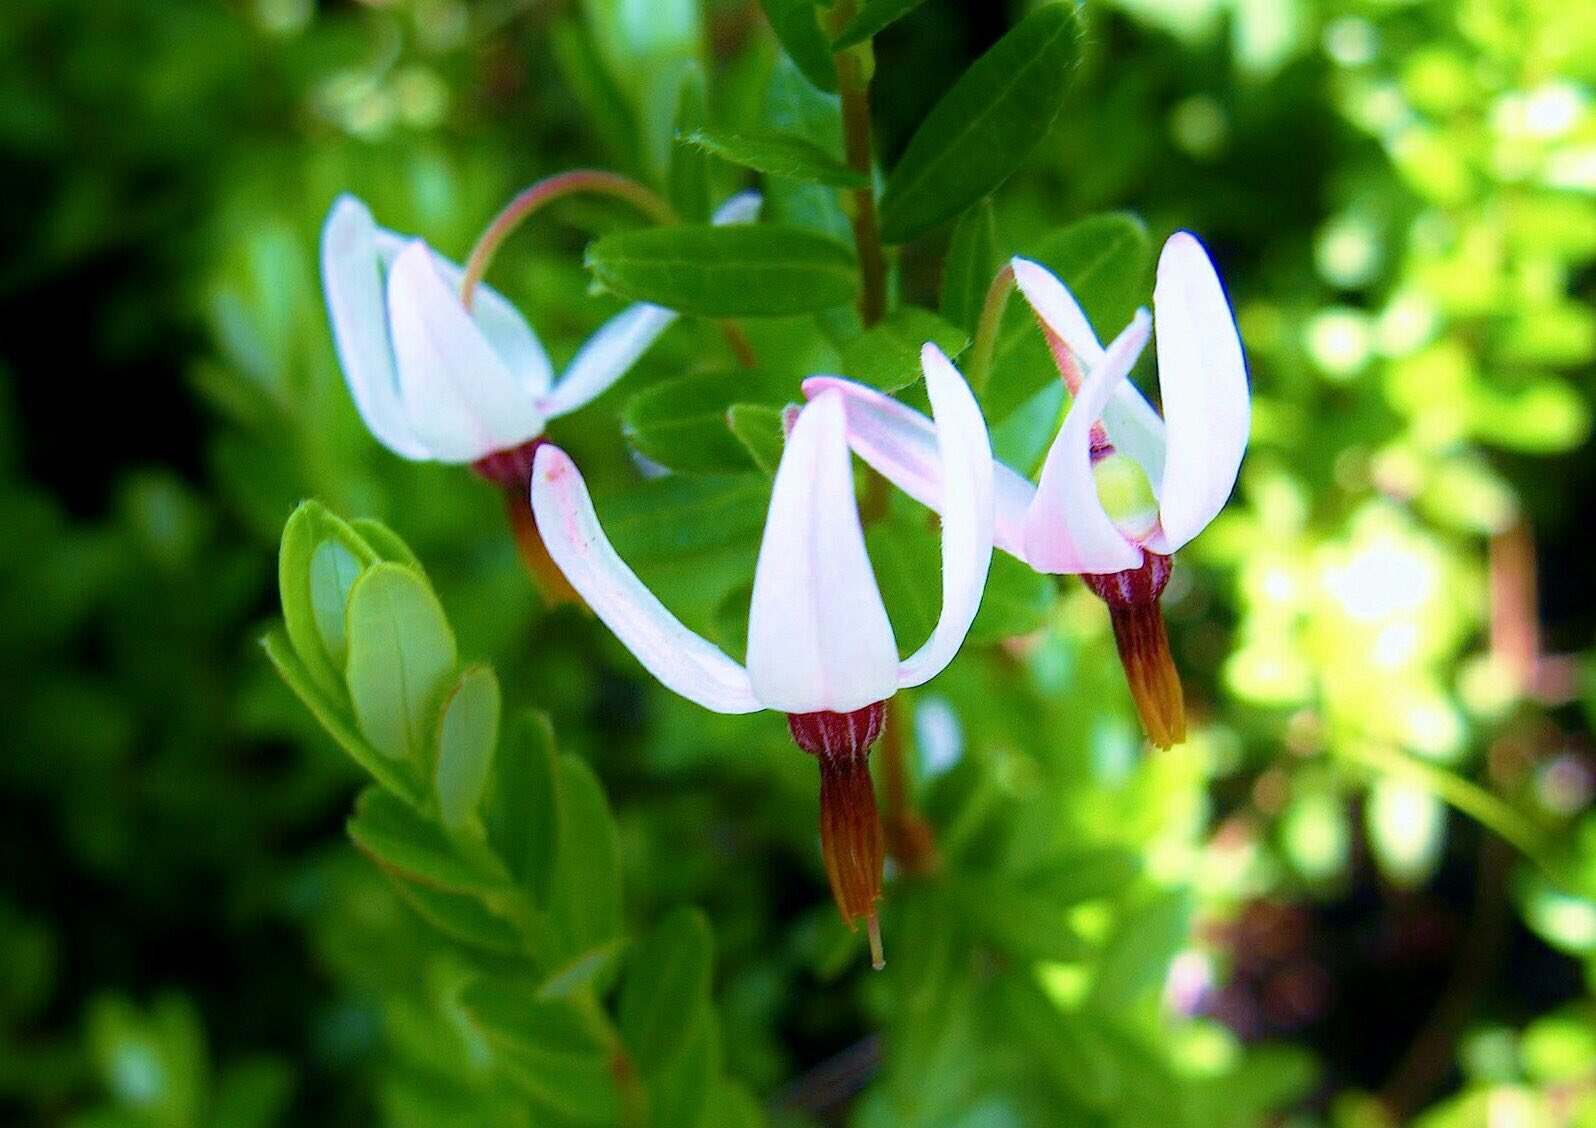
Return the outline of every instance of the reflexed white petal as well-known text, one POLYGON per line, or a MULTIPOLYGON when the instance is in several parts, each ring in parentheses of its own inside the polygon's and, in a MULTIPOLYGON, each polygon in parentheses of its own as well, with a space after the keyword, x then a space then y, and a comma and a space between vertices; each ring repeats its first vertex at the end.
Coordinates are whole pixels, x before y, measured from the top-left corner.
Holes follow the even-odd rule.
MULTIPOLYGON (((1070 292, 1056 276, 1035 262, 1017 257, 1011 263, 1019 289, 1045 325, 1069 346, 1086 369, 1100 364, 1104 351, 1086 316, 1070 292)), ((1133 383, 1127 381, 1117 386, 1100 419, 1116 448, 1137 462, 1157 489, 1164 471, 1165 424, 1133 383)))
MULTIPOLYGON (((827 390, 842 395, 846 407, 848 443, 861 458, 909 496, 938 513, 942 512, 940 461, 936 429, 931 420, 897 400, 865 386, 838 377, 816 376, 803 381, 804 394, 811 401, 827 390)), ((1005 464, 993 462, 993 478, 995 503, 994 542, 996 547, 1024 560, 1024 520, 1036 487, 1005 464)))
POLYGON ((854 710, 889 697, 897 690, 898 656, 891 628, 867 554, 855 500, 842 397, 825 393, 804 407, 789 437, 778 469, 756 569, 749 619, 748 670, 757 698, 767 707, 793 713, 854 710))
POLYGON ((1052 332, 1064 341, 1086 369, 1094 367, 1102 360, 1103 348, 1092 326, 1074 297, 1057 277, 1038 263, 1016 256, 1010 262, 1017 286, 1035 313, 1052 332))
POLYGON ((717 225, 729 225, 751 223, 757 219, 762 203, 761 194, 755 191, 750 190, 737 193, 730 197, 717 208, 711 218, 711 222, 717 225))
MULTIPOLYGON (((554 378, 552 365, 541 343, 519 312, 503 295, 485 283, 479 283, 474 292, 471 315, 503 362, 529 396, 537 397, 546 394, 554 378)), ((459 295, 465 272, 461 266, 434 253, 432 258, 435 269, 446 285, 459 295)))
POLYGON ((640 581, 615 552, 598 523, 585 483, 568 454, 549 443, 538 448, 531 481, 531 501, 537 524, 552 559, 595 614, 664 686, 704 707, 722 713, 749 713, 762 708, 753 694, 747 672, 721 650, 683 626, 640 581))
POLYGON ((922 348, 922 364, 936 424, 942 487, 942 611, 930 639, 900 666, 899 685, 906 687, 922 684, 946 667, 959 650, 979 609, 992 555, 994 518, 994 463, 987 428, 971 389, 938 347, 929 343, 922 348))
POLYGON ((1154 550, 1171 553, 1192 539, 1218 514, 1232 492, 1248 439, 1250 408, 1245 360, 1233 316, 1219 279, 1203 247, 1191 233, 1177 232, 1165 245, 1160 258, 1154 296, 1160 388, 1169 442, 1160 492, 1160 515, 1163 534, 1154 550))
POLYGON ((1108 516, 1098 498, 1090 461, 1090 432, 1117 385, 1125 380, 1147 339, 1151 320, 1144 309, 1106 350, 1103 361, 1086 375, 1080 394, 1074 399, 1046 460, 1036 496, 1026 520, 1026 556, 1032 567, 1042 572, 1107 574, 1138 567, 1142 561, 1142 550, 1125 539, 1108 516))
POLYGON ((551 392, 539 403, 543 413, 550 418, 566 414, 583 406, 599 396, 623 376, 642 355, 677 318, 677 313, 659 306, 640 303, 629 307, 608 321, 583 345, 551 392))
POLYGON ((442 462, 470 462, 496 451, 515 447, 541 434, 544 422, 532 398, 522 388, 436 267, 430 250, 417 239, 395 259, 388 286, 389 315, 402 400, 410 427, 442 462))
POLYGON ((1166 425, 1132 382, 1126 379, 1117 389, 1103 409, 1101 421, 1110 439, 1118 451, 1133 459, 1146 474, 1156 496, 1161 486, 1165 466, 1166 444, 1166 425))
POLYGON ((376 439, 401 457, 419 460, 431 457, 429 449, 412 431, 402 409, 389 330, 378 243, 381 235, 364 203, 345 194, 336 200, 324 225, 321 242, 321 271, 334 342, 344 376, 362 419, 376 439))

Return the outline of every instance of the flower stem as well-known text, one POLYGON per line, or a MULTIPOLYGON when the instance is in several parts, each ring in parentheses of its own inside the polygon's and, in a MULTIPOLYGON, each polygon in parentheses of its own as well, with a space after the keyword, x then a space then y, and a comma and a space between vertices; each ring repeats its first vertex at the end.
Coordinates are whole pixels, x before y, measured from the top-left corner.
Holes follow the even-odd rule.
POLYGON ((576 169, 545 178, 521 192, 505 206, 480 236, 467 261, 461 285, 461 301, 469 310, 477 286, 483 279, 500 245, 523 221, 548 204, 569 195, 587 193, 612 196, 629 204, 658 223, 667 224, 678 222, 677 214, 664 199, 643 184, 623 175, 597 169, 576 169))
MULTIPOLYGON (((872 174, 872 151, 868 90, 873 57, 869 41, 834 54, 842 115, 845 158, 849 167, 869 179, 872 174)), ((850 190, 850 217, 862 283, 857 309, 863 326, 869 328, 885 317, 887 300, 885 257, 881 241, 873 183, 850 190)), ((829 33, 834 36, 852 19, 858 5, 852 0, 841 0, 831 8, 829 33)))
POLYGON ((991 376, 998 336, 1008 299, 1015 288, 1015 281, 1012 267, 1006 263, 996 274, 988 290, 981 310, 966 372, 972 390, 978 395, 984 392, 991 376))

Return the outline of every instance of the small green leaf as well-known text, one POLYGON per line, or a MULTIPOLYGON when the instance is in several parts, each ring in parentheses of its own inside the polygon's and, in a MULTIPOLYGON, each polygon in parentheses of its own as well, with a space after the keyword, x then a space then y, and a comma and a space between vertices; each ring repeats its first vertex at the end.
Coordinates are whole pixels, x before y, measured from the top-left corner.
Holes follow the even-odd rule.
POLYGON ((474 819, 487 781, 498 739, 501 705, 501 695, 497 677, 491 666, 475 665, 464 670, 444 704, 438 727, 435 782, 440 814, 446 827, 459 828, 474 819))
POLYGON ((381 788, 369 787, 360 795, 346 829, 358 848, 383 869, 419 884, 458 893, 491 893, 503 891, 509 883, 509 875, 485 855, 469 860, 459 856, 439 828, 381 788))
POLYGON ((962 877, 951 884, 951 892, 969 927, 1018 959, 1076 961, 1091 953, 1089 946, 1068 923, 1063 908, 997 876, 984 876, 978 881, 962 877))
POLYGON ((539 1002, 565 998, 591 986, 598 980, 608 978, 626 947, 625 939, 617 938, 585 953, 559 967, 538 986, 535 997, 539 1002))
POLYGON ((783 48, 810 83, 824 91, 836 90, 837 78, 832 49, 820 27, 814 0, 760 0, 760 6, 783 48))
POLYGON ((943 317, 973 334, 976 329, 986 296, 1001 264, 995 213, 990 199, 984 199, 963 215, 955 227, 943 265, 940 311, 943 317))
POLYGON ((507 726, 493 767, 486 810, 490 843, 537 906, 546 903, 553 878, 561 824, 561 807, 557 775, 558 760, 552 727, 545 713, 527 709, 514 717, 507 726))
POLYGON ((317 686, 299 658, 297 652, 283 632, 272 631, 261 640, 263 648, 279 675, 321 726, 350 757, 380 783, 414 808, 422 803, 421 789, 413 775, 413 765, 392 761, 378 752, 356 728, 341 703, 335 703, 317 686))
POLYGON ((758 404, 735 403, 726 411, 727 426, 755 463, 768 476, 774 476, 785 445, 784 408, 758 404))
POLYGON ((419 559, 404 541, 389 528, 377 520, 367 517, 358 517, 348 523, 354 531, 382 560, 407 565, 419 572, 424 572, 419 559))
POLYGON ((970 66, 921 123, 888 180, 881 202, 882 236, 888 242, 901 243, 927 232, 999 186, 1020 166, 1053 125, 1064 103, 1079 56, 1080 29, 1074 3, 1047 4, 1029 15, 970 66))
POLYGON ((1119 847, 1100 847, 1086 850, 1073 850, 1051 858, 1026 871, 1022 879, 1026 887, 1061 907, 1085 901, 1118 896, 1127 889, 1140 871, 1140 858, 1134 851, 1119 847))
POLYGON ((636 1061, 646 1073, 667 1068, 691 1039, 696 1025, 706 1018, 712 970, 712 940, 708 923, 699 911, 683 908, 666 917, 648 933, 629 956, 619 1004, 619 1027, 636 1061))
POLYGON ((749 470, 750 455, 728 426, 727 410, 739 400, 779 406, 800 395, 799 386, 791 377, 745 370, 695 375, 656 384, 631 398, 623 412, 623 433, 640 453, 665 467, 683 473, 729 473, 749 470))
POLYGON ((733 132, 720 130, 700 129, 676 138, 681 145, 703 150, 729 162, 770 175, 839 187, 862 187, 869 184, 869 177, 845 165, 816 145, 799 137, 773 132, 733 132))
POLYGON ((619 555, 626 561, 675 558, 744 542, 756 542, 763 529, 770 496, 770 482, 764 475, 753 473, 719 476, 670 476, 641 483, 612 499, 599 510, 606 530, 619 555))
POLYGON ((907 521, 898 519, 872 525, 866 532, 866 543, 883 601, 901 650, 914 648, 931 635, 940 613, 940 550, 934 533, 907 521))
POLYGON ((587 1010, 575 1000, 538 1000, 535 983, 487 978, 464 989, 459 1001, 473 1028, 481 1034, 510 1081, 561 1122, 614 1125, 620 1122, 620 1100, 611 1063, 611 1052, 587 1010))
POLYGON ((852 253, 847 246, 807 230, 770 225, 716 226, 680 225, 623 231, 598 240, 587 249, 586 263, 600 284, 619 296, 709 317, 775 316, 815 312, 849 302, 857 290, 858 280, 852 253))
POLYGON ((832 44, 833 50, 840 51, 864 42, 920 6, 926 0, 865 0, 864 4, 832 44))
POLYGON ((479 897, 439 889, 411 881, 397 873, 388 872, 387 876, 396 893, 417 915, 452 940, 500 955, 526 956, 526 948, 521 936, 513 926, 490 910, 479 897))
POLYGON ((347 607, 348 658, 345 679, 360 729, 375 748, 392 759, 421 763, 431 745, 431 735, 440 701, 454 675, 457 662, 455 642, 442 609, 426 581, 406 566, 383 562, 370 567, 353 585, 347 607))
POLYGON ((548 901, 549 919, 567 954, 573 957, 601 946, 621 933, 621 899, 619 845, 616 826, 602 789, 586 764, 571 755, 561 756, 558 775, 562 812, 556 869, 548 901))
POLYGON ((363 570, 378 560, 375 552, 344 522, 318 502, 311 500, 300 503, 284 527, 279 558, 279 589, 286 630, 305 671, 322 691, 333 698, 342 695, 342 673, 347 651, 344 616, 349 591, 363 570))
POLYGON ((935 343, 952 359, 969 345, 969 336, 963 329, 949 323, 931 311, 906 305, 895 311, 878 324, 845 344, 841 351, 841 371, 850 378, 889 393, 905 387, 922 377, 921 349, 926 342, 935 343))
POLYGON ((1037 572, 1005 552, 994 552, 980 608, 967 636, 967 645, 1001 641, 1030 633, 1043 625, 1056 595, 1055 578, 1037 572))
POLYGON ((1141 995, 1162 983, 1172 960, 1185 942, 1191 923, 1192 907, 1189 895, 1183 891, 1172 891, 1158 896, 1126 915, 1120 922, 1105 945, 1095 981, 1088 997, 1088 1005, 1101 1013, 1120 1013, 1141 995))
POLYGON ((720 1068, 720 1044, 718 1027, 713 1021, 689 1021, 687 1025, 685 1044, 668 1065, 645 1074, 651 1109, 659 1124, 680 1125, 684 1128, 725 1128, 728 1122, 720 1109, 711 1107, 710 1099, 720 1068), (714 1119, 706 1119, 712 1111, 714 1119))
POLYGON ((1029 978, 1013 973, 1003 980, 1001 995, 1002 1006, 1022 1044, 1030 1046, 1051 1079, 1072 1099, 1099 1110, 1113 1102, 1122 1084, 1122 1071, 1093 1025, 1076 1014, 1061 1011, 1029 978))
MULTIPOLYGON (((679 214, 695 221, 707 220, 710 213, 709 163, 704 150, 678 144, 672 148, 669 160, 669 192, 671 201, 679 214)), ((684 74, 681 85, 673 135, 679 140, 683 134, 690 134, 702 129, 707 118, 705 84, 702 67, 695 59, 684 74)))

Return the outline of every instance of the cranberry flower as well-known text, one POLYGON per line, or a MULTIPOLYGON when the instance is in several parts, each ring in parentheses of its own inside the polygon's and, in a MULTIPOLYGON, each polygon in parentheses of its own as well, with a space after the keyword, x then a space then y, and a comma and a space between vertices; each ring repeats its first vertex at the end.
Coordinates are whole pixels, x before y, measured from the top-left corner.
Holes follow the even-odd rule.
MULTIPOLYGON (((1074 399, 1034 486, 1006 466, 995 469, 995 544, 1041 572, 1078 574, 1109 606, 1118 648, 1147 733, 1162 748, 1185 740, 1184 698, 1169 653, 1158 599, 1169 577, 1172 554, 1199 534, 1220 511, 1234 488, 1249 429, 1249 392, 1242 348, 1228 301, 1210 259, 1194 235, 1179 231, 1167 241, 1159 260, 1152 318, 1142 309, 1105 349, 1075 299, 1057 278, 1034 262, 1016 257, 1008 267, 1035 314, 1074 399), (1160 388, 1165 416, 1161 419, 1127 380, 1156 322, 1160 388)), ((940 481, 930 457, 928 420, 899 402, 864 388, 820 377, 804 383, 810 397, 841 391, 847 404, 849 440, 860 456, 916 499, 934 509, 942 505, 940 481)))
POLYGON ((745 666, 685 627, 644 586, 615 552, 599 526, 581 474, 565 452, 548 443, 537 451, 531 486, 532 504, 552 557, 587 604, 663 685, 706 708, 731 715, 769 709, 786 713, 795 743, 818 758, 821 775, 821 838, 828 878, 845 923, 867 920, 874 961, 880 967, 880 940, 874 905, 880 895, 883 843, 866 758, 884 725, 885 701, 899 689, 924 683, 948 665, 962 644, 979 606, 992 552, 993 460, 984 421, 969 387, 940 350, 928 343, 921 354, 935 422, 927 421, 931 473, 946 484, 942 497, 942 611, 928 642, 902 661, 868 556, 856 502, 846 431, 844 396, 839 390, 817 395, 797 415, 778 467, 754 577, 745 666))
MULTIPOLYGON (((378 226, 364 203, 346 194, 335 201, 323 229, 321 251, 323 283, 337 351, 350 392, 367 427, 381 443, 403 458, 472 465, 493 481, 509 475, 518 495, 526 486, 531 451, 507 458, 541 437, 548 421, 584 406, 617 382, 677 317, 676 312, 640 302, 610 319, 583 345, 558 381, 540 341, 513 306, 487 284, 476 286, 469 306, 462 298, 463 268, 439 257, 421 239, 409 239, 378 226)), ((753 220, 761 202, 756 194, 734 196, 714 216, 717 224, 753 220)))

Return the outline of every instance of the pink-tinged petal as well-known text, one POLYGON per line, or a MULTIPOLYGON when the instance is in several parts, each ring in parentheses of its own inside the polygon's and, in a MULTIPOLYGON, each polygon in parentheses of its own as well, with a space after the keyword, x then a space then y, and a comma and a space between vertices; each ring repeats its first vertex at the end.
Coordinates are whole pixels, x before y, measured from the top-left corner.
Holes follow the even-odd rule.
POLYGON ((431 458, 431 450, 412 432, 401 403, 383 288, 383 266, 378 253, 382 235, 365 204, 346 194, 335 201, 324 225, 321 241, 321 270, 334 343, 348 387, 363 421, 376 439, 401 457, 418 460, 431 458))
POLYGON ((762 204, 762 196, 756 191, 748 190, 734 194, 719 206, 712 215, 711 222, 716 225, 731 225, 751 223, 757 220, 762 204))
POLYGON ((848 712, 890 697, 897 689, 898 656, 891 627, 868 557, 857 509, 841 396, 826 394, 806 405, 789 435, 778 470, 755 573, 749 620, 748 670, 757 698, 768 707, 791 713, 822 711, 848 712))
POLYGON ((1073 402, 1045 462, 1036 496, 1026 520, 1027 561, 1038 571, 1054 573, 1113 573, 1140 566, 1143 552, 1120 533, 1099 502, 1091 466, 1090 432, 1117 385, 1126 379, 1150 333, 1150 318, 1144 309, 1108 348, 1101 363, 1088 373, 1079 394, 1073 402))
POLYGON ((686 628, 657 599, 618 556, 598 523, 584 480, 567 453, 551 444, 543 444, 536 454, 531 483, 531 502, 537 525, 551 557, 593 612, 663 685, 682 696, 716 712, 736 714, 758 711, 762 706, 754 696, 747 672, 718 648, 686 628))
POLYGON ((544 414, 551 418, 576 410, 595 399, 622 377, 679 315, 674 311, 643 302, 629 307, 608 321, 583 345, 554 388, 540 403, 544 414))
MULTIPOLYGON (((804 395, 811 400, 830 390, 842 395, 845 405, 849 446, 867 463, 911 497, 936 512, 942 513, 940 461, 936 428, 930 419, 895 399, 863 385, 834 376, 814 376, 803 381, 804 395)), ((1024 560, 1024 520, 1036 487, 1005 464, 993 462, 994 506, 994 546, 1024 560)))
POLYGON ((1169 440, 1159 496, 1163 537, 1155 550, 1171 553, 1191 540, 1218 514, 1232 492, 1247 443, 1250 411, 1246 366, 1236 324, 1218 276, 1202 245, 1189 232, 1176 232, 1165 245, 1160 258, 1154 295, 1160 387, 1169 440))
POLYGON ((930 639, 900 666, 899 685, 904 687, 920 685, 944 669, 960 649, 979 608, 992 556, 994 523, 994 462, 986 425, 976 401, 965 380, 936 345, 928 343, 922 348, 922 365, 936 424, 942 499, 942 610, 930 639))
POLYGON ((1066 344, 1086 368, 1095 367, 1101 360, 1104 350, 1086 315, 1070 292, 1056 276, 1036 262, 1016 256, 1010 261, 1016 285, 1042 323, 1066 344))
POLYGON ((526 442, 542 433, 544 420, 532 397, 524 390, 438 270, 428 247, 417 239, 396 258, 388 284, 389 315, 402 400, 411 428, 442 462, 465 463, 526 442))
MULTIPOLYGON (((1078 302, 1058 278, 1039 264, 1020 257, 1011 261, 1017 285, 1043 324, 1068 345, 1085 369, 1092 369, 1100 363, 1105 352, 1078 302)), ((1164 470, 1165 425, 1134 384, 1127 381, 1117 386, 1100 419, 1117 449, 1139 463, 1157 489, 1164 470)))

